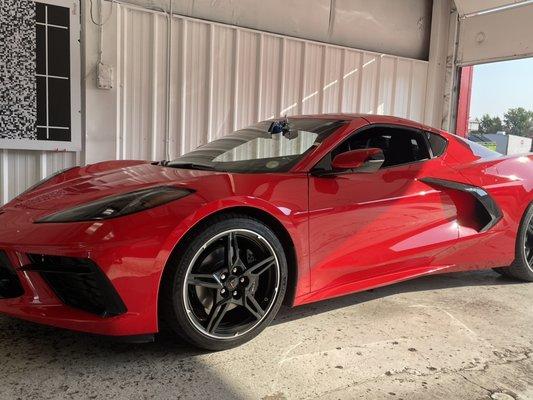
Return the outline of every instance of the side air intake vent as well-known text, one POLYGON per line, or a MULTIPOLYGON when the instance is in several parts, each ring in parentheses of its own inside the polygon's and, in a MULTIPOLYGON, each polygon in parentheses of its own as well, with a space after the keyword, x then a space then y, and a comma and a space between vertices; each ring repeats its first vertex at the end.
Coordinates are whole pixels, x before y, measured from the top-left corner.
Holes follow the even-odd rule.
MULTIPOLYGON (((457 182, 433 178, 422 178, 419 180, 431 186, 450 191, 456 191, 471 199, 474 204, 470 217, 476 221, 478 231, 483 232, 487 231, 496 225, 503 217, 502 212, 494 200, 484 189, 474 186, 457 182)), ((456 204, 459 210, 459 205, 456 204)))

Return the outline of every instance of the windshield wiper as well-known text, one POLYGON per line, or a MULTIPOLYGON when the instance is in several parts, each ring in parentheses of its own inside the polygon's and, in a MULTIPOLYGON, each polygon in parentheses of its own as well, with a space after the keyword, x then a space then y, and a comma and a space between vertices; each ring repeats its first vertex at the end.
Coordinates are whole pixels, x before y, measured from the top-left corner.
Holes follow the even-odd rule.
POLYGON ((151 165, 160 166, 166 166, 169 162, 165 160, 160 160, 162 161, 157 161, 151 162, 151 165))
POLYGON ((172 163, 168 163, 164 166, 176 168, 190 169, 199 170, 213 171, 216 169, 212 166, 207 164, 195 163, 190 163, 182 162, 184 163, 174 162, 170 162, 172 163))

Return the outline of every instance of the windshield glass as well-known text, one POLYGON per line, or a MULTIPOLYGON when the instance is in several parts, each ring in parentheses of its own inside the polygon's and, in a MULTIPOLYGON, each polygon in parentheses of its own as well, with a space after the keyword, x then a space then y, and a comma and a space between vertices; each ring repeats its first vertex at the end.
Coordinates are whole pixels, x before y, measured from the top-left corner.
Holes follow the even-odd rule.
POLYGON ((222 138, 202 146, 168 163, 167 166, 179 168, 204 169, 229 172, 286 172, 316 146, 346 122, 341 120, 307 119, 289 119, 288 124, 290 131, 285 133, 269 133, 268 131, 273 121, 264 121, 252 126, 232 133, 222 138))

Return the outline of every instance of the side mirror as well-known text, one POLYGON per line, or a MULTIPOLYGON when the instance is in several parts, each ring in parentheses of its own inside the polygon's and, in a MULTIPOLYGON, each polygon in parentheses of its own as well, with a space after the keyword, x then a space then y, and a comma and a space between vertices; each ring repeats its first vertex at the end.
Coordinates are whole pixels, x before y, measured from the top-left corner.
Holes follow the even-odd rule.
POLYGON ((333 159, 332 164, 333 171, 352 170, 356 170, 359 172, 374 172, 380 169, 385 160, 384 155, 382 150, 378 148, 368 148, 366 149, 362 149, 345 152, 340 154, 333 159))

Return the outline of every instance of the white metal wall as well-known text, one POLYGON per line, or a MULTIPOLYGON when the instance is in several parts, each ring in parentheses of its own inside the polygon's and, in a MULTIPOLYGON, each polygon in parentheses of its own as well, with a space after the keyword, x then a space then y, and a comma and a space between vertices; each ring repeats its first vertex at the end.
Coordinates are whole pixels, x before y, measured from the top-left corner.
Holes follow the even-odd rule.
POLYGON ((424 117, 428 66, 428 62, 352 49, 178 16, 172 18, 170 82, 167 88, 167 37, 168 17, 164 14, 117 3, 106 3, 113 10, 103 29, 102 61, 113 66, 115 71, 115 86, 111 91, 95 89, 95 55, 98 51, 98 28, 91 24, 86 12, 85 56, 86 60, 85 101, 86 139, 84 154, 0 150, 0 202, 4 203, 38 180, 60 169, 74 165, 84 159, 89 163, 113 158, 122 159, 129 158, 159 160, 174 157, 212 139, 259 120, 287 114, 334 112, 356 112, 390 114, 422 121, 424 117), (167 96, 170 96, 170 115, 167 121, 167 96), (169 134, 165 135, 167 122, 170 127, 169 134))
MULTIPOLYGON (((342 112, 355 112, 389 114, 420 120, 424 117, 428 62, 351 49, 178 16, 172 18, 169 135, 168 152, 171 158, 225 134, 259 120, 287 114, 342 112)), ((109 132, 117 132, 114 144, 116 158, 167 159, 165 137, 166 120, 167 30, 167 15, 115 3, 111 21, 103 28, 104 43, 117 42, 117 49, 110 54, 103 49, 104 61, 116 66, 116 121, 108 121, 109 132)), ((91 120, 99 114, 97 97, 108 93, 92 91, 94 108, 87 109, 87 158, 89 162, 99 160, 102 155, 98 143, 91 143, 91 120)))
POLYGON ((77 154, 73 152, 50 152, 26 150, 12 150, 0 149, 0 205, 5 203, 18 194, 39 180, 59 170, 76 165, 77 161, 77 154))

